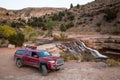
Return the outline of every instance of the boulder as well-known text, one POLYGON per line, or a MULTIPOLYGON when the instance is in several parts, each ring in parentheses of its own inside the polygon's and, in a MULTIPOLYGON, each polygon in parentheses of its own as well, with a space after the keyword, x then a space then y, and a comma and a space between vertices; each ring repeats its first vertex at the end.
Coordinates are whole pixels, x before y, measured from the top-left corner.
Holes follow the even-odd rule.
POLYGON ((15 48, 15 45, 11 44, 10 45, 9 43, 8 48, 15 48))

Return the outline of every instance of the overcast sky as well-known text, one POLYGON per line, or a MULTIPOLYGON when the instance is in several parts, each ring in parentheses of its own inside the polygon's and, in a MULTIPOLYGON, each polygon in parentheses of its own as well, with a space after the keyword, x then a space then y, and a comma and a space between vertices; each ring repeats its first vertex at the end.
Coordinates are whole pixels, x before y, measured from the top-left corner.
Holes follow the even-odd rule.
POLYGON ((95 1, 93 0, 0 0, 0 7, 1 7, 9 9, 20 9, 28 7, 54 7, 61 8, 62 7, 69 8, 71 3, 74 5, 72 6, 76 6, 78 4, 82 5, 92 1, 95 1))

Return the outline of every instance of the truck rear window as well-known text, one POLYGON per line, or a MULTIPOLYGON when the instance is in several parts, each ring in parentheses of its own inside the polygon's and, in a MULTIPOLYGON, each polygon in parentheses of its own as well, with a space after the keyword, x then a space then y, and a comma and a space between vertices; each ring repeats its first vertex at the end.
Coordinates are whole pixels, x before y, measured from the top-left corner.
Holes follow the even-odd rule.
POLYGON ((24 54, 27 52, 24 50, 19 50, 15 53, 23 55, 24 54))

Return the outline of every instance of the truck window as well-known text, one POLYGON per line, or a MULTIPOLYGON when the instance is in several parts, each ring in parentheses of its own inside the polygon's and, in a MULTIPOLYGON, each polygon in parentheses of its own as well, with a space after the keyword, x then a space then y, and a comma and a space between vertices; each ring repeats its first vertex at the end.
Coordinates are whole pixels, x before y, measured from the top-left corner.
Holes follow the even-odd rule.
POLYGON ((24 54, 27 52, 24 50, 19 50, 15 53, 23 55, 24 54))
POLYGON ((36 52, 32 52, 31 56, 34 57, 38 56, 36 52))
POLYGON ((50 53, 45 51, 42 51, 38 53, 40 57, 47 57, 52 55, 50 53))
POLYGON ((29 50, 27 54, 29 57, 31 54, 31 52, 29 50))

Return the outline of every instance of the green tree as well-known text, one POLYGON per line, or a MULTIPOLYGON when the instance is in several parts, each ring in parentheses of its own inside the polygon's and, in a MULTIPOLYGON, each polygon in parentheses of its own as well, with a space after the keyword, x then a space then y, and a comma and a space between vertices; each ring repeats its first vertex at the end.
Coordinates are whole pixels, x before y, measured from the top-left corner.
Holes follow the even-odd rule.
POLYGON ((51 20, 49 20, 45 23, 45 27, 48 31, 48 36, 52 36, 52 31, 56 25, 56 22, 51 20))
POLYGON ((71 21, 73 21, 75 17, 74 15, 70 15, 69 17, 68 15, 68 19, 71 21))
POLYGON ((77 4, 77 8, 81 7, 79 6, 81 5, 77 4))
POLYGON ((27 24, 30 26, 35 27, 40 27, 44 26, 44 19, 41 17, 32 17, 32 18, 28 20, 27 24))
POLYGON ((67 29, 65 25, 66 24, 61 24, 60 26, 60 30, 63 32, 65 32, 67 29))
POLYGON ((32 27, 30 26, 25 26, 24 32, 25 38, 26 41, 30 40, 32 32, 34 31, 32 27))
POLYGON ((16 46, 22 46, 25 40, 25 38, 24 34, 20 33, 16 33, 18 34, 14 34, 10 36, 9 37, 8 39, 10 43, 15 45, 16 46))
POLYGON ((25 38, 26 41, 30 40, 34 41, 39 34, 41 34, 39 30, 36 30, 34 29, 30 26, 25 26, 24 32, 25 38))
POLYGON ((70 9, 73 8, 73 4, 71 2, 70 7, 70 9))
POLYGON ((15 28, 22 27, 26 24, 24 20, 19 19, 16 21, 12 21, 11 23, 11 27, 15 28))
POLYGON ((73 22, 69 22, 71 23, 66 24, 66 28, 69 29, 69 28, 74 27, 74 23, 73 22))
POLYGON ((16 33, 15 29, 9 26, 5 25, 1 26, 0 27, 0 34, 2 38, 8 39, 8 37, 14 34, 16 34, 16 33))

